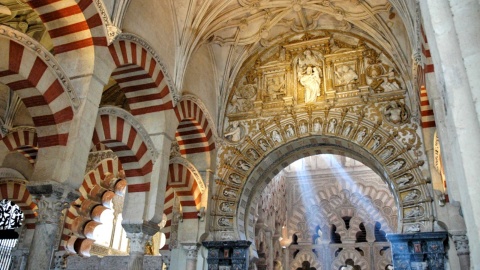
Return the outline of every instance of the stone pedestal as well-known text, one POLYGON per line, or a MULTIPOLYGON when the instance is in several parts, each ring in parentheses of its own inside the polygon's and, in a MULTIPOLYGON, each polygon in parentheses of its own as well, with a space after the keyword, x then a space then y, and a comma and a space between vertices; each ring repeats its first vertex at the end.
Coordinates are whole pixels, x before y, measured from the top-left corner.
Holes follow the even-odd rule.
POLYGON ((37 205, 37 220, 35 230, 30 249, 27 265, 27 269, 50 269, 52 263, 54 250, 58 247, 59 243, 62 214, 63 210, 67 208, 74 199, 78 198, 78 193, 61 184, 46 184, 42 185, 28 186, 27 188, 34 199, 34 201, 37 205))
POLYGON ((436 270, 444 270, 445 266, 445 258, 446 252, 444 243, 447 238, 447 232, 428 232, 426 233, 402 234, 388 234, 387 239, 391 242, 392 248, 392 255, 393 265, 396 270, 421 270, 425 269, 436 270))
POLYGON ((237 241, 208 241, 202 243, 208 250, 208 256, 207 260, 208 264, 208 270, 218 270, 222 269, 237 270, 248 270, 248 249, 251 243, 250 241, 242 240, 237 241))

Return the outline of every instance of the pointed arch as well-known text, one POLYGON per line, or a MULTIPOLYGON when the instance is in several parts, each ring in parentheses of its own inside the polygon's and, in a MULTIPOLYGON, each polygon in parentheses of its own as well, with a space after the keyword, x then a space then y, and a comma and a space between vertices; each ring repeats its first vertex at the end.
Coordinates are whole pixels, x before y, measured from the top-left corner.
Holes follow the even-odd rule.
POLYGON ((111 76, 118 84, 124 92, 133 115, 139 115, 173 109, 175 102, 175 88, 162 62, 159 57, 148 43, 136 36, 131 34, 120 34, 115 41, 108 47, 115 66, 111 76))

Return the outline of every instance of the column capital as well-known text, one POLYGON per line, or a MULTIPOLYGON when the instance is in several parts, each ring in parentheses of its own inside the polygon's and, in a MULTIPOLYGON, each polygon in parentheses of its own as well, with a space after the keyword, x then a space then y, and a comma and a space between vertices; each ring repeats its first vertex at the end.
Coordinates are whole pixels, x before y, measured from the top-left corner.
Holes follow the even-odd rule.
POLYGON ((452 238, 454 242, 457 253, 459 256, 462 255, 468 255, 470 254, 469 241, 467 235, 452 235, 452 238))
POLYGON ((185 251, 187 255, 187 259, 191 259, 196 260, 198 255, 198 251, 200 246, 200 244, 196 243, 182 243, 181 245, 182 247, 185 251))
POLYGON ((123 223, 122 225, 126 232, 127 236, 130 240, 130 249, 132 253, 139 253, 143 254, 145 251, 145 247, 146 243, 153 235, 159 231, 159 225, 148 221, 144 221, 143 223, 139 224, 135 224, 123 223))

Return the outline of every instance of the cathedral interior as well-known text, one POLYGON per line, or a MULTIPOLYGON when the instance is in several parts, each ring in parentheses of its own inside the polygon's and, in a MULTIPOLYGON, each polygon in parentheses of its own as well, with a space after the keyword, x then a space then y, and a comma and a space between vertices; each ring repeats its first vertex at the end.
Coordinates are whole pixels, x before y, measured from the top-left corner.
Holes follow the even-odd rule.
POLYGON ((480 169, 480 0, 21 0, 0 0, 0 269, 147 269, 194 270, 281 269, 304 270, 409 270, 480 269, 480 249, 480 233, 479 175, 480 169))

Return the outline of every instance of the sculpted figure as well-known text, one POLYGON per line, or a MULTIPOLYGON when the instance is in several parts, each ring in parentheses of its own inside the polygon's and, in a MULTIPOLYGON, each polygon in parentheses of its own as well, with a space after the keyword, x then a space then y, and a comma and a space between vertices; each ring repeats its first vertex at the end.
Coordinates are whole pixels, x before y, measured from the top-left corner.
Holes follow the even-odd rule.
POLYGON ((337 123, 337 121, 334 117, 329 123, 328 130, 329 133, 333 133, 335 132, 335 128, 337 123))
POLYGON ((228 202, 222 202, 220 206, 221 211, 229 213, 234 211, 231 209, 231 205, 232 207, 234 203, 228 202))
POLYGON ((232 190, 227 188, 225 188, 223 192, 223 195, 227 197, 231 197, 235 198, 237 197, 236 193, 232 190))
POLYGON ((259 147, 264 151, 268 151, 267 150, 269 146, 267 142, 265 141, 267 140, 262 139, 261 138, 258 142, 259 147))
POLYGON ((319 132, 321 128, 321 124, 319 119, 318 118, 314 120, 313 129, 313 131, 317 133, 318 132, 319 132))
POLYGON ((228 218, 222 217, 220 219, 219 217, 218 224, 221 226, 230 226, 232 225, 229 220, 228 218))
POLYGON ((243 171, 248 171, 250 169, 250 165, 246 162, 243 160, 239 160, 237 163, 237 167, 240 169, 245 170, 243 171))
POLYGON ((398 180, 396 181, 400 188, 401 187, 402 187, 408 184, 413 178, 413 176, 406 174, 404 176, 403 174, 400 178, 396 179, 398 180))
POLYGON ((320 96, 320 87, 321 81, 320 77, 321 75, 319 70, 318 67, 314 67, 308 66, 305 73, 304 73, 300 71, 298 75, 301 85, 305 87, 305 103, 311 103, 316 102, 317 95, 318 96, 320 96))
POLYGON ((341 84, 345 84, 345 85, 353 83, 354 81, 358 79, 358 76, 356 72, 351 68, 347 65, 344 65, 338 69, 335 73, 337 77, 337 78, 341 84))
POLYGON ((241 184, 241 180, 239 175, 232 173, 231 175, 230 173, 229 180, 232 182, 236 184, 241 184))
POLYGON ((403 201, 405 202, 410 201, 416 199, 419 195, 419 194, 418 190, 414 190, 410 191, 404 198, 403 201))
POLYGON ((225 137, 233 142, 237 142, 240 141, 241 137, 241 129, 239 125, 238 121, 234 121, 230 127, 228 128, 229 132, 224 135, 225 137))
POLYGON ((420 232, 420 224, 414 224, 410 225, 410 226, 406 228, 405 232, 408 233, 420 232))
POLYGON ((392 163, 393 164, 389 166, 390 171, 393 172, 397 171, 403 167, 405 163, 405 161, 401 160, 396 160, 392 163))
POLYGON ((248 151, 249 157, 250 157, 255 160, 257 160, 259 158, 259 154, 252 148, 251 147, 248 151))
POLYGON ((375 137, 374 135, 373 142, 371 149, 374 150, 375 150, 380 146, 381 138, 380 136, 376 135, 375 137))
POLYGON ((305 122, 301 122, 301 124, 299 128, 299 130, 301 134, 305 134, 307 131, 307 124, 306 126, 305 122))
POLYGON ((365 128, 363 128, 358 132, 357 136, 356 141, 360 143, 361 142, 362 142, 366 134, 365 128))
POLYGON ((416 206, 415 208, 410 210, 407 212, 406 213, 406 217, 409 218, 413 218, 418 217, 422 215, 422 210, 418 207, 420 206, 416 206))
POLYGON ((389 158, 393 153, 394 149, 392 146, 389 146, 385 148, 385 149, 380 156, 380 158, 385 159, 389 158))
POLYGON ((275 142, 281 143, 282 139, 280 135, 277 130, 274 130, 272 133, 272 140, 275 142))
POLYGON ((294 136, 294 132, 295 133, 292 125, 290 123, 287 127, 286 133, 288 137, 290 137, 294 136))
POLYGON ((384 113, 385 117, 391 122, 395 124, 397 124, 406 121, 408 117, 408 114, 406 110, 403 106, 400 106, 397 102, 393 101, 385 108, 384 113))
POLYGON ((347 123, 344 129, 343 134, 344 136, 348 136, 352 128, 352 125, 349 123, 347 123))

